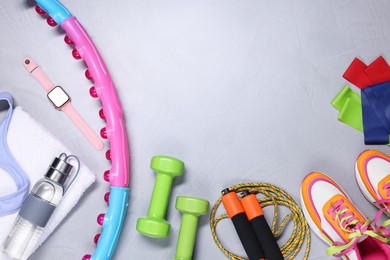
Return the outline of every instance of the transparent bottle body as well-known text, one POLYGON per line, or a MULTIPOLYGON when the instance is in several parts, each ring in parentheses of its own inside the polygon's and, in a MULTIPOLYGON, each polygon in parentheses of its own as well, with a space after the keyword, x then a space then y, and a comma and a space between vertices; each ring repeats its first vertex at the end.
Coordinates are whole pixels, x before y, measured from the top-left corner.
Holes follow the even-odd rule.
MULTIPOLYGON (((5 254, 12 259, 26 259, 34 250, 38 243, 40 238, 43 233, 44 227, 41 227, 29 221, 18 215, 15 221, 9 234, 3 244, 2 249, 5 254)), ((63 187, 53 182, 46 178, 44 178, 38 181, 31 191, 31 195, 37 197, 54 206, 57 206, 61 200, 63 195, 63 187)))

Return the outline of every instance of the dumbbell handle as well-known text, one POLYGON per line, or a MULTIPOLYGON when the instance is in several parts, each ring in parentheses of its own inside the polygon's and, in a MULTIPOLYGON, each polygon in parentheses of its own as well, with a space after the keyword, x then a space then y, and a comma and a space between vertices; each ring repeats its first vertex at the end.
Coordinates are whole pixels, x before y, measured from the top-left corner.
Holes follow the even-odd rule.
POLYGON ((178 260, 191 260, 192 258, 192 254, 195 242, 198 222, 198 216, 190 214, 183 214, 180 229, 176 251, 176 255, 175 259, 178 260))
POLYGON ((148 217, 161 219, 165 219, 165 216, 170 195, 173 178, 172 176, 159 172, 157 172, 154 186, 152 195, 148 212, 148 217))

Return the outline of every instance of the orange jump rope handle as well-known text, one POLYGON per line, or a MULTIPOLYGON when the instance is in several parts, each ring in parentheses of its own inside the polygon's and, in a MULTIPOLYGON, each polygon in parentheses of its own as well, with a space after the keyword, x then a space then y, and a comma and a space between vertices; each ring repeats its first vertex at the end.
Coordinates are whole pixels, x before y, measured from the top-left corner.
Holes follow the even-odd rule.
POLYGON ((222 191, 222 202, 226 210, 229 217, 232 221, 241 242, 250 260, 255 260, 264 259, 264 252, 248 220, 243 207, 236 193, 236 192, 226 189, 222 191))
POLYGON ((247 191, 243 192, 244 197, 241 199, 241 203, 245 211, 247 217, 265 253, 265 257, 270 260, 283 260, 284 258, 282 254, 275 238, 270 228, 267 223, 265 218, 261 207, 255 195, 251 194, 247 191))

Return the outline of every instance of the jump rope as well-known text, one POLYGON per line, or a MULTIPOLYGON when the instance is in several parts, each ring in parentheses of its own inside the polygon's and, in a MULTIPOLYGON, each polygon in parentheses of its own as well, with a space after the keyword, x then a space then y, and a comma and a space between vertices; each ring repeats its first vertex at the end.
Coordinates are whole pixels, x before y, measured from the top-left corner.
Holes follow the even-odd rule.
POLYGON ((97 245, 95 252, 84 256, 82 260, 97 259, 111 259, 114 252, 120 235, 128 204, 129 178, 129 156, 128 143, 122 109, 116 92, 115 87, 104 62, 93 42, 86 31, 77 19, 57 0, 36 0, 36 12, 46 18, 48 24, 53 27, 59 25, 66 32, 65 43, 74 48, 72 52, 73 57, 78 60, 83 59, 88 67, 84 75, 95 84, 90 89, 91 96, 95 98, 99 98, 102 104, 102 108, 99 112, 100 117, 108 123, 101 131, 101 137, 109 140, 110 148, 106 153, 106 158, 112 162, 111 168, 104 173, 104 179, 110 183, 110 191, 105 194, 104 198, 108 205, 108 210, 105 214, 101 214, 97 217, 97 221, 103 228, 102 233, 95 236, 94 240, 97 245))
MULTIPOLYGON (((304 244, 305 238, 306 238, 305 250, 303 259, 308 259, 311 239, 309 226, 299 206, 289 194, 282 189, 272 185, 264 183, 243 183, 234 185, 225 190, 232 191, 236 193, 253 194, 262 194, 261 198, 258 198, 258 202, 261 207, 274 206, 274 214, 271 227, 274 237, 279 237, 287 224, 291 221, 293 222, 293 228, 292 233, 286 243, 280 249, 284 259, 294 259, 304 244), (281 207, 287 207, 291 212, 283 218, 278 227, 277 226, 281 207)), ((248 259, 235 254, 227 249, 223 246, 217 233, 217 226, 220 221, 229 218, 229 214, 224 214, 217 216, 217 211, 222 202, 223 198, 222 197, 217 200, 212 209, 210 216, 210 226, 214 242, 229 259, 234 259, 243 260, 248 259)))

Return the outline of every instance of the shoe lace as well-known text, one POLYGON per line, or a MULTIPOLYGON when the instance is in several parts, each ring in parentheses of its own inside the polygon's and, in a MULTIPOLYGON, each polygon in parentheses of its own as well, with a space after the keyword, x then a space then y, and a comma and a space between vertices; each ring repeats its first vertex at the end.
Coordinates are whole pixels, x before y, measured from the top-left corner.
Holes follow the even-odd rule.
POLYGON ((370 236, 383 242, 383 243, 387 243, 389 240, 390 232, 384 227, 390 224, 390 220, 384 222, 382 225, 378 226, 377 223, 381 215, 385 210, 385 209, 380 210, 377 214, 373 222, 374 224, 374 229, 370 229, 372 221, 368 219, 364 222, 362 222, 355 216, 353 212, 349 210, 348 206, 344 204, 344 200, 342 199, 331 205, 327 212, 332 215, 332 219, 336 220, 336 222, 344 232, 349 233, 348 235, 349 243, 339 242, 335 242, 333 246, 329 247, 326 251, 327 255, 332 255, 336 257, 340 257, 345 255, 354 249, 363 236, 370 236))

